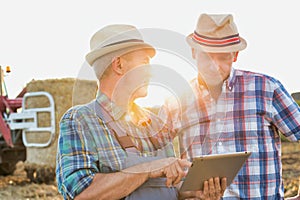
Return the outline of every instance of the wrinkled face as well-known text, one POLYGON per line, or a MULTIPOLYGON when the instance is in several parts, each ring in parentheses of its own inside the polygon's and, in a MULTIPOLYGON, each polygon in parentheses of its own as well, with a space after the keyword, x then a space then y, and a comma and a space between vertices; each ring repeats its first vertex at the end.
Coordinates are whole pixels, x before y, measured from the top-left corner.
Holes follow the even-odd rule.
POLYGON ((232 65, 236 58, 237 54, 236 52, 222 53, 210 53, 204 52, 200 50, 193 50, 193 55, 197 62, 198 71, 202 78, 203 78, 207 85, 217 85, 223 82, 229 77, 232 65))
POLYGON ((134 99, 147 96, 147 93, 149 81, 151 76, 150 69, 150 64, 149 66, 150 59, 149 54, 146 52, 148 51, 141 50, 137 51, 131 52, 123 56, 122 57, 122 63, 125 68, 126 68, 126 72, 122 78, 122 83, 120 84, 124 84, 124 90, 128 92, 126 93, 129 95, 134 99))

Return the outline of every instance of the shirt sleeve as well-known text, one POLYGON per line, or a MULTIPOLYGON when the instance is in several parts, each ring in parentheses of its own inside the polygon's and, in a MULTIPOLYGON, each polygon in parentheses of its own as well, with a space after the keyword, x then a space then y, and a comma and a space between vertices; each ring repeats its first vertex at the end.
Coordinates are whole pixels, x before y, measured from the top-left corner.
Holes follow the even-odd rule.
POLYGON ((273 116, 274 123, 281 132, 283 134, 291 141, 296 141, 300 140, 300 109, 298 105, 293 99, 283 86, 278 80, 277 83, 278 87, 275 90, 273 96, 273 100, 272 104, 274 109, 273 116))
POLYGON ((99 170, 97 166, 98 161, 96 156, 96 151, 94 146, 92 142, 93 140, 90 133, 91 132, 86 125, 88 118, 83 115, 78 115, 76 109, 71 110, 64 115, 60 122, 60 133, 58 141, 57 159, 56 168, 56 175, 59 192, 63 195, 64 199, 72 199, 90 185, 95 175, 99 170))

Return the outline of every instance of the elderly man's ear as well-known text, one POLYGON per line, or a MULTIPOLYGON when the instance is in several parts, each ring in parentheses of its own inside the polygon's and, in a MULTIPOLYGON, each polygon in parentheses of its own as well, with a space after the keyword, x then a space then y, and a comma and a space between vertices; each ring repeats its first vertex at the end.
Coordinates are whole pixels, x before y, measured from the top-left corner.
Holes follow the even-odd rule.
POLYGON ((237 60, 237 59, 239 52, 234 52, 233 62, 236 62, 237 60))
POLYGON ((115 57, 114 59, 113 57, 112 64, 112 70, 118 75, 123 75, 125 71, 124 71, 125 69, 124 68, 120 57, 115 57))

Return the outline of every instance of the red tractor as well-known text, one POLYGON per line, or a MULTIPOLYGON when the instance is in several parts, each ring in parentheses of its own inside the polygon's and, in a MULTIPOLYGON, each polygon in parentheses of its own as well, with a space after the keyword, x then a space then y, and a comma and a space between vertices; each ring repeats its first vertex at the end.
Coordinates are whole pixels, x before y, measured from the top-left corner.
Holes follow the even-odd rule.
MULTIPOLYGON (((24 88, 16 98, 10 99, 7 94, 6 87, 4 79, 4 73, 0 66, 0 136, 0 175, 4 175, 11 174, 15 168, 15 164, 19 161, 26 161, 26 147, 45 147, 50 145, 54 138, 55 132, 54 102, 52 97, 49 93, 45 92, 26 93, 26 88, 24 88), (30 143, 26 140, 26 132, 28 131, 34 132, 41 131, 47 131, 51 133, 51 135, 48 142, 44 144, 40 144, 30 143), (44 108, 35 108, 27 109, 25 105, 26 98, 34 96, 40 96, 42 95, 46 96, 49 100, 51 106, 44 108), (51 127, 44 127, 40 128, 37 124, 37 116, 38 112, 49 112, 51 116, 51 127)), ((6 66, 6 73, 10 73, 10 68, 6 66)))
MULTIPOLYGON (((26 91, 25 87, 20 94, 14 99, 9 99, 8 97, 4 80, 4 75, 3 71, 0 66, 0 113, 1 111, 0 118, 0 174, 10 174, 14 169, 15 164, 20 160, 24 161, 26 158, 26 150, 24 145, 22 142, 22 130, 10 130, 9 126, 7 123, 8 116, 12 113, 17 113, 18 109, 22 108, 22 99, 26 91)), ((6 67, 6 72, 9 73, 10 71, 9 67, 6 67)))

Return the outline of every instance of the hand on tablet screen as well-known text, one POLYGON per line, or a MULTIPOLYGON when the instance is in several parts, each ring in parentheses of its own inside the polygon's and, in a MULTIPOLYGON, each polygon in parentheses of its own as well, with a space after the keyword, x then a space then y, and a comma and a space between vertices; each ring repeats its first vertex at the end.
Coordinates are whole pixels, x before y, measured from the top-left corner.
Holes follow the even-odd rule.
POLYGON ((176 162, 171 163, 170 165, 164 168, 163 172, 167 179, 166 183, 167 187, 172 187, 170 186, 175 185, 181 182, 182 178, 186 176, 186 172, 184 170, 185 168, 190 167, 192 163, 186 160, 177 159, 176 162))
POLYGON ((184 159, 180 159, 172 157, 168 157, 170 158, 165 158, 141 164, 122 170, 124 172, 148 172, 149 174, 149 178, 167 177, 166 178, 166 186, 169 187, 173 186, 179 183, 183 177, 185 177, 187 172, 183 169, 189 168, 190 167, 192 163, 184 159))
POLYGON ((203 191, 192 191, 180 192, 179 195, 179 199, 183 200, 184 198, 185 200, 192 199, 198 199, 213 200, 217 200, 221 198, 227 186, 227 182, 226 178, 222 178, 220 182, 219 176, 214 178, 211 178, 207 181, 204 182, 204 187, 203 191))

